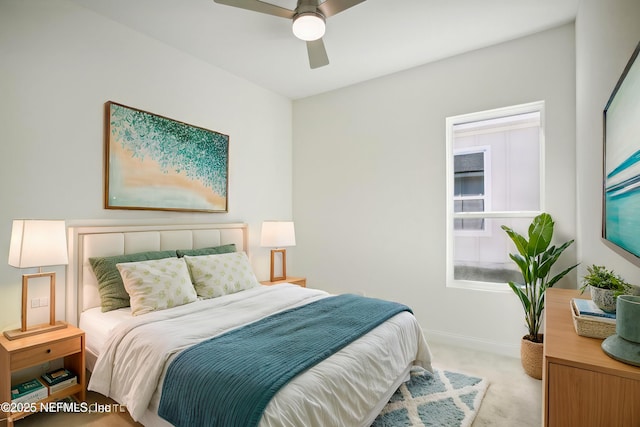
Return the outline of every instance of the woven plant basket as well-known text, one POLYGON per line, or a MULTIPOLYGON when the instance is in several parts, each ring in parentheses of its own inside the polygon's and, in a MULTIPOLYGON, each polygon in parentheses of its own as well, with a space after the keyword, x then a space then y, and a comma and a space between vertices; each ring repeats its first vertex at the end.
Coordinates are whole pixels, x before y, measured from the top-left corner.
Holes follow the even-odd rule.
POLYGON ((543 353, 544 343, 535 343, 524 338, 521 341, 521 363, 526 373, 530 376, 536 379, 542 379, 543 353))

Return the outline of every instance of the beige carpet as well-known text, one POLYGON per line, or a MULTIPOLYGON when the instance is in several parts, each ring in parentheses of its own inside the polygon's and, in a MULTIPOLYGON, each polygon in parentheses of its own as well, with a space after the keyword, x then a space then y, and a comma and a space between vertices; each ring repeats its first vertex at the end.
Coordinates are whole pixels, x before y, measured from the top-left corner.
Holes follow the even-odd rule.
POLYGON ((514 426, 523 427, 540 427, 542 423, 542 384, 540 380, 533 379, 524 373, 519 359, 481 352, 430 342, 434 360, 434 366, 444 369, 456 370, 486 378, 490 384, 481 405, 472 427, 510 427, 514 426))
MULTIPOLYGON (((507 357, 455 347, 430 341, 435 367, 473 374, 486 378, 490 383, 472 427, 513 427, 539 427, 541 423, 541 406, 542 400, 541 381, 530 378, 522 370, 519 359, 507 357)), ((118 412, 109 414, 35 414, 15 423, 16 427, 44 426, 50 427, 94 426, 99 427, 141 426, 131 419, 128 414, 118 412)), ((88 392, 87 401, 105 404, 113 402, 96 393, 88 392)))

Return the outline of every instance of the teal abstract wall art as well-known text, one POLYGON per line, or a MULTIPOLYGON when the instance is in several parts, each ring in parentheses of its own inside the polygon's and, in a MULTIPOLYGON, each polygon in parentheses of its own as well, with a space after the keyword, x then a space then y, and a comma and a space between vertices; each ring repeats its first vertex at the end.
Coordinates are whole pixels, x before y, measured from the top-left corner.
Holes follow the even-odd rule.
POLYGON ((621 249, 620 253, 633 263, 640 265, 640 61, 635 61, 640 52, 640 43, 639 43, 621 76, 604 110, 604 137, 605 143, 603 215, 603 237, 614 250, 621 249))
POLYGON ((105 209, 139 209, 181 211, 227 212, 229 136, 109 101, 105 105, 106 136, 105 141, 105 209))

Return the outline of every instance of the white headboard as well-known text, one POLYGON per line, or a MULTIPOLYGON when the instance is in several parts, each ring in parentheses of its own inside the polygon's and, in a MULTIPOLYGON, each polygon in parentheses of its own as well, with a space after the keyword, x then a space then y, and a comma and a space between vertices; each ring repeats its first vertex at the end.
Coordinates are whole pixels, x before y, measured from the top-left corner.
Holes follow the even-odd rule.
POLYGON ((243 223, 231 223, 227 224, 186 224, 164 225, 137 225, 71 226, 68 230, 69 258, 66 274, 66 291, 67 295, 66 310, 66 318, 68 322, 77 324, 80 314, 87 309, 100 306, 100 300, 97 281, 88 260, 90 257, 111 256, 147 251, 182 249, 197 249, 234 243, 238 251, 247 251, 247 225, 243 223))

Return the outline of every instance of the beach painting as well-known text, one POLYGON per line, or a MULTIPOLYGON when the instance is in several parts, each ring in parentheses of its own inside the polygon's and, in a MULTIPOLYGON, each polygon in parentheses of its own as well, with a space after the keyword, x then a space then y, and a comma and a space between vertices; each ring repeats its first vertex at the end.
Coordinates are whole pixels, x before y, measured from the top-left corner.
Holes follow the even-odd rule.
POLYGON ((135 209, 181 211, 228 212, 228 174, 229 136, 109 101, 105 105, 106 138, 105 143, 105 209, 135 209))
POLYGON ((634 61, 638 54, 637 48, 610 99, 605 110, 605 147, 604 212, 604 238, 637 257, 640 257, 640 62, 634 61))

